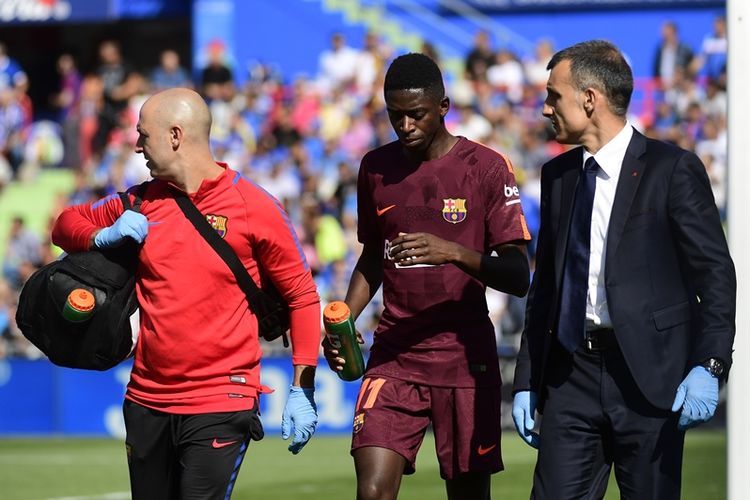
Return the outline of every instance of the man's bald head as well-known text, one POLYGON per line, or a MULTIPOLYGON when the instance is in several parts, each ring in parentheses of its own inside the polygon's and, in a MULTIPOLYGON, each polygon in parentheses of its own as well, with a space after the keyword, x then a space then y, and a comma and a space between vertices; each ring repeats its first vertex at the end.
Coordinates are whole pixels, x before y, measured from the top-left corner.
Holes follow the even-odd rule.
POLYGON ((161 127, 170 128, 176 125, 182 129, 186 142, 197 144, 208 144, 212 118, 208 106, 202 97, 193 90, 185 88, 171 88, 158 93, 149 98, 143 105, 142 113, 152 113, 153 120, 161 127))
POLYGON ((139 135, 135 147, 135 152, 144 156, 147 166, 153 178, 170 181, 188 192, 195 192, 203 180, 216 178, 223 170, 213 159, 210 148, 209 139, 211 124, 211 116, 207 105, 200 95, 192 90, 181 88, 174 88, 156 94, 148 99, 141 108, 137 129, 139 135))

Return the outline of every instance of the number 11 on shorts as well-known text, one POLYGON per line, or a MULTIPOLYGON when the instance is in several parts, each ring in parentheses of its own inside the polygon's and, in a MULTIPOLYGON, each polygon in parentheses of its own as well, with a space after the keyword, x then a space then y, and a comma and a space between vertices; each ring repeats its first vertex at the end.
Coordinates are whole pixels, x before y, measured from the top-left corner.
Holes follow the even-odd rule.
POLYGON ((367 378, 363 380, 356 403, 355 411, 365 410, 371 408, 374 404, 380 391, 386 380, 381 378, 373 379, 367 378), (362 406, 360 406, 365 395, 367 395, 362 406))

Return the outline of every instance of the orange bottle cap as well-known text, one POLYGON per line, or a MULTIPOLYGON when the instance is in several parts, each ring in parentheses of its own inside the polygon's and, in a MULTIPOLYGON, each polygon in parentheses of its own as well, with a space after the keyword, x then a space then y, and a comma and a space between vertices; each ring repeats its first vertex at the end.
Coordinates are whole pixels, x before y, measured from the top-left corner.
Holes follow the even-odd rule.
POLYGON ((342 301, 332 301, 324 309, 323 314, 324 320, 330 323, 339 323, 347 320, 350 314, 350 311, 346 303, 342 301))
POLYGON ((92 310, 95 305, 95 298, 90 292, 84 289, 75 289, 68 295, 68 303, 75 311, 87 312, 92 310))

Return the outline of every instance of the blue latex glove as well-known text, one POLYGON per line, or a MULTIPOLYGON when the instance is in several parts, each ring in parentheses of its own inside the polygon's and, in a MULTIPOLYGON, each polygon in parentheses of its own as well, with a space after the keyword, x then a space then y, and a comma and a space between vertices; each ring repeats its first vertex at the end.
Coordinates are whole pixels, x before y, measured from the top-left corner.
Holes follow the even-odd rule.
POLYGON ((711 375, 705 367, 695 366, 688 374, 678 388, 672 408, 673 413, 683 408, 678 424, 678 429, 685 430, 711 420, 718 404, 719 386, 719 380, 711 375))
POLYGON ((298 454, 314 434, 318 418, 316 405, 314 399, 314 389, 290 386, 290 390, 285 408, 282 417, 282 438, 285 440, 294 435, 288 449, 294 454, 298 454))
POLYGON ((535 423, 534 419, 537 402, 537 393, 529 391, 522 391, 515 394, 512 409, 512 417, 517 431, 520 437, 528 444, 535 449, 539 449, 539 434, 533 431, 535 423))
POLYGON ((113 224, 100 230, 95 236, 94 243, 97 248, 109 248, 117 246, 123 243, 126 237, 130 237, 138 243, 140 243, 146 238, 148 231, 148 223, 147 219, 143 214, 130 210, 126 210, 113 224))

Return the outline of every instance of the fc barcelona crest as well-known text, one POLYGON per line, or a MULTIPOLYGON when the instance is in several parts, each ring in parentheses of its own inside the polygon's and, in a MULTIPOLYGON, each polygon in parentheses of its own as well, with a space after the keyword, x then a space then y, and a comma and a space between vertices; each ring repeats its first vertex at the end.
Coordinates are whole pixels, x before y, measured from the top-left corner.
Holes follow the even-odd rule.
POLYGON ((224 216, 219 215, 207 214, 206 219, 212 227, 216 230, 220 237, 224 238, 227 232, 227 224, 228 218, 224 216))
POLYGON ((443 199, 444 205, 442 212, 444 220, 454 224, 461 222, 466 218, 467 214, 466 203, 466 199, 457 198, 455 199, 443 199))
POLYGON ((362 428, 364 424, 364 413, 360 413, 355 416, 353 426, 353 433, 355 434, 359 432, 362 428))

